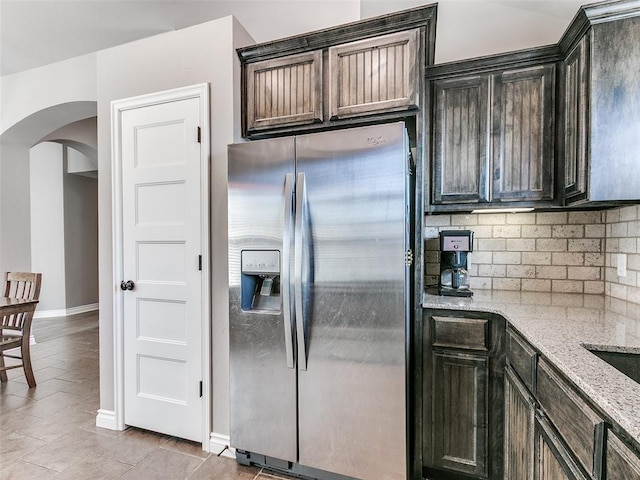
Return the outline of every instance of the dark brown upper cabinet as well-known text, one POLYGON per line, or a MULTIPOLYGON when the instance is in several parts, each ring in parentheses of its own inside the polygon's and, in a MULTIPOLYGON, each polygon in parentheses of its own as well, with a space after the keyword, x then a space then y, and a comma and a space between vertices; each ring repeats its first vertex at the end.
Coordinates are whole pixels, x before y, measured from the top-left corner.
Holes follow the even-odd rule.
POLYGON ((559 43, 566 57, 563 67, 563 137, 563 201, 565 205, 596 204, 614 204, 640 201, 640 137, 638 129, 640 122, 640 107, 637 99, 640 88, 640 76, 637 69, 640 64, 640 9, 637 1, 599 3, 583 7, 559 43))
POLYGON ((554 179, 556 160, 555 140, 556 132, 555 114, 556 106, 556 64, 562 60, 559 48, 542 46, 542 48, 435 66, 428 69, 427 77, 431 84, 432 102, 432 182, 430 211, 456 211, 495 206, 550 206, 555 200, 554 179))
POLYGON ((425 66, 433 64, 435 45, 435 5, 416 8, 272 42, 242 48, 237 51, 242 65, 242 94, 243 136, 256 138, 330 128, 345 127, 376 121, 386 121, 418 115, 424 108, 423 78, 425 66))

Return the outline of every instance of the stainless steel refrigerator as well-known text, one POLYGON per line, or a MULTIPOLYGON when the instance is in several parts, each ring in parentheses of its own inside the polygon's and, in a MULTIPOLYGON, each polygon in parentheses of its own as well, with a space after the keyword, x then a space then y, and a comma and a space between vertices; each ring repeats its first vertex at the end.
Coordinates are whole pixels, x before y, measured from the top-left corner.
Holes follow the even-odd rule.
POLYGON ((403 122, 229 145, 230 419, 230 437, 239 462, 259 464, 313 478, 338 479, 390 480, 407 478, 406 386, 409 304, 409 268, 406 261, 410 221, 408 140, 403 122))

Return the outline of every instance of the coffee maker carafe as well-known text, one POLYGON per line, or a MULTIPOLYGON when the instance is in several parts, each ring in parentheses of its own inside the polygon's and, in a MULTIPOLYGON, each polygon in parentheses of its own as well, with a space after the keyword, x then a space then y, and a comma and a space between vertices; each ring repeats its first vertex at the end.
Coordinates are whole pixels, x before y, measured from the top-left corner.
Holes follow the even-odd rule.
POLYGON ((439 295, 469 297, 474 294, 469 288, 468 257, 468 253, 473 251, 473 232, 468 230, 447 230, 440 232, 440 267, 439 290, 439 295))

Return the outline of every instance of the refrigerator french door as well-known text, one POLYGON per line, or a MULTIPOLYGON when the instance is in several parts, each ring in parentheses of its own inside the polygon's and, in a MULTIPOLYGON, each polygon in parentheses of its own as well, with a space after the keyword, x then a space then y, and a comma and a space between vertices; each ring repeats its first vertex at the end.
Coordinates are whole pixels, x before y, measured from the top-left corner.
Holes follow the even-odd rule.
POLYGON ((229 146, 230 418, 230 437, 239 461, 270 466, 313 478, 388 480, 407 479, 406 382, 409 277, 406 262, 409 233, 408 142, 403 122, 250 142, 229 146))

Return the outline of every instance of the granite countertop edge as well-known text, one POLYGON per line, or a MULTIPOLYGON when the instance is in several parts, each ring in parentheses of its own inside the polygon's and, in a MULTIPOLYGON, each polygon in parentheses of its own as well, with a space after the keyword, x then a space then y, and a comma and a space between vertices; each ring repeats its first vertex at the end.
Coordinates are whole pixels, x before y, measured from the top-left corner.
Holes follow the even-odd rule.
POLYGON ((426 292, 423 298, 423 308, 475 311, 499 314, 576 386, 608 417, 617 424, 640 446, 640 385, 586 349, 585 345, 611 351, 640 353, 640 305, 601 295, 542 293, 532 293, 490 290, 474 292, 474 297, 469 298, 440 296, 426 292))

